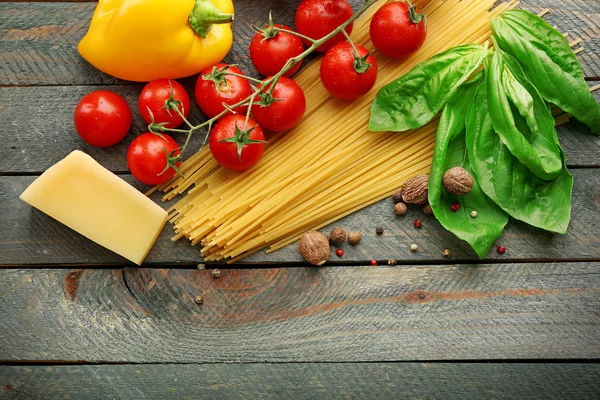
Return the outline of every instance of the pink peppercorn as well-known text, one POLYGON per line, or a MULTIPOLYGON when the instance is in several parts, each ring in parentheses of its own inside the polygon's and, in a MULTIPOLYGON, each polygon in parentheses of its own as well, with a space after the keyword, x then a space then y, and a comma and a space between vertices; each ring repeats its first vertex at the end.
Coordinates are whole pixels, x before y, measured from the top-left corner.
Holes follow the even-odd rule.
POLYGON ((497 248, 497 252, 500 254, 504 254, 506 252, 506 248, 503 246, 498 246, 497 248))
POLYGON ((338 257, 342 257, 344 255, 344 251, 342 249, 338 249, 336 250, 336 254, 338 257))
POLYGON ((422 227, 422 223, 421 220, 417 219, 415 220, 414 221, 414 227, 417 228, 417 229, 422 227))

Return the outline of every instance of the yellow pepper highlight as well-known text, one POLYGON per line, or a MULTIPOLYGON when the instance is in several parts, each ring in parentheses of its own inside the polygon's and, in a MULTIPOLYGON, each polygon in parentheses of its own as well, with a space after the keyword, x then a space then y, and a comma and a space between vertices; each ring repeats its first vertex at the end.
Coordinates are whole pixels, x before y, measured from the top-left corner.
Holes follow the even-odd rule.
POLYGON ((161 78, 179 78, 189 76, 199 72, 206 67, 220 62, 230 50, 232 43, 231 21, 233 20, 233 5, 231 0, 100 0, 92 18, 89 30, 79 44, 78 49, 82 57, 99 70, 121 79, 143 82, 161 78))

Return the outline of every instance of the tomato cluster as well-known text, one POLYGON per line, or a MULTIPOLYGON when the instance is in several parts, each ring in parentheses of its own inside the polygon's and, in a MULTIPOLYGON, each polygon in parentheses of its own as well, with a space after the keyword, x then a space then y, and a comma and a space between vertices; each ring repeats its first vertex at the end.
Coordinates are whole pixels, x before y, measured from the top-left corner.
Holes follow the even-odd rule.
MULTIPOLYGON (((354 25, 347 22, 354 14, 347 0, 303 0, 297 8, 295 17, 296 33, 290 27, 272 22, 257 31, 249 46, 250 57, 257 71, 265 77, 265 81, 249 78, 235 65, 217 64, 202 71, 197 80, 194 91, 195 99, 199 107, 208 118, 218 120, 210 132, 210 149, 214 157, 223 167, 235 170, 243 170, 253 167, 263 155, 266 141, 264 131, 283 132, 293 128, 302 118, 306 109, 306 99, 300 86, 290 77, 300 68, 306 46, 315 46, 317 51, 325 53, 320 68, 320 75, 323 86, 335 97, 345 100, 355 100, 371 90, 377 78, 377 64, 371 52, 364 47, 349 40, 354 25), (345 29, 325 41, 326 36, 345 23, 345 29), (273 84, 271 78, 287 66, 287 71, 273 84), (242 104, 248 97, 252 99, 251 104, 242 104), (256 81, 257 90, 250 82, 256 81), (266 80, 268 87, 261 87, 266 80)), ((103 90, 87 94, 76 107, 74 118, 75 128, 83 140, 94 146, 111 146, 121 141, 131 128, 132 116, 126 101, 114 92, 103 90)), ((426 38, 426 20, 408 0, 385 4, 374 14, 370 26, 370 37, 375 48, 385 56, 400 58, 408 56, 420 48, 426 38)), ((173 177, 178 168, 180 147, 170 135, 147 132, 137 137, 131 144, 127 153, 127 163, 133 175, 146 184, 160 184, 173 177)), ((190 98, 182 85, 172 79, 158 79, 147 84, 142 90, 138 100, 138 109, 145 122, 173 130, 184 123, 191 126, 187 119, 190 109, 190 98)))

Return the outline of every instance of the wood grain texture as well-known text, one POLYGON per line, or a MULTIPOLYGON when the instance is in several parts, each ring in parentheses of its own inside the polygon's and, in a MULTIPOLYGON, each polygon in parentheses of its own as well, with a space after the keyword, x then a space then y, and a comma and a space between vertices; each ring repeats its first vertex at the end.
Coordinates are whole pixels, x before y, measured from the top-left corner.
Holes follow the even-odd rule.
MULTIPOLYGON (((85 34, 95 3, 14 3, 0 3, 0 42, 3 50, 0 56, 0 85, 79 85, 124 83, 98 71, 81 58, 77 52, 77 44, 85 34)), ((522 7, 534 11, 546 8, 552 9, 547 21, 557 24, 562 31, 569 31, 572 38, 581 38, 585 40, 585 50, 580 57, 587 77, 600 77, 600 11, 596 0, 575 1, 563 0, 521 0, 522 7)), ((240 0, 235 2, 236 10, 236 21, 233 26, 235 41, 233 50, 225 61, 241 64, 247 72, 255 72, 247 55, 247 48, 252 34, 250 24, 267 21, 267 10, 272 10, 277 22, 293 24, 293 14, 299 0, 278 1, 274 0, 240 0)), ((352 4, 357 5, 361 1, 353 0, 352 4)))
MULTIPOLYGON (((0 143, 0 175, 7 174, 40 173, 76 149, 86 152, 108 169, 117 172, 128 171, 125 155, 131 141, 141 133, 147 132, 147 125, 138 112, 137 99, 142 89, 143 85, 124 85, 126 86, 10 87, 0 89, 0 121, 4 121, 2 129, 3 139, 0 143), (106 148, 99 148, 87 144, 77 135, 73 123, 73 113, 77 104, 86 94, 99 89, 113 90, 123 96, 130 106, 133 117, 133 127, 124 140, 117 145, 106 148)), ((600 166, 600 136, 592 135, 586 127, 575 120, 558 128, 561 142, 566 153, 568 166, 600 166)), ((193 97, 195 79, 188 78, 180 81, 192 96, 192 103, 189 119, 194 123, 204 122, 205 118, 197 106, 193 97)), ((201 147, 206 134, 204 130, 194 135, 189 148, 188 156, 201 147)), ((182 133, 172 135, 180 143, 184 143, 185 137, 182 133)), ((594 93, 596 98, 600 103, 600 89, 594 93)))
MULTIPOLYGON (((18 197, 35 178, 30 176, 0 176, 0 240, 0 266, 24 266, 54 264, 97 264, 112 265, 127 264, 126 260, 83 237, 55 220, 24 203, 18 197)), ((454 260, 476 260, 477 256, 466 243, 461 241, 449 232, 444 230, 433 216, 425 216, 419 207, 411 208, 404 217, 394 215, 392 199, 385 199, 322 229, 326 236, 333 227, 339 226, 348 231, 356 230, 362 232, 361 244, 354 246, 345 243, 342 247, 345 253, 343 258, 339 258, 332 252, 329 262, 338 264, 350 261, 368 263, 372 258, 384 263, 391 258, 411 262, 449 262, 441 256, 444 249, 450 249, 454 260), (423 229, 414 229, 413 222, 417 217, 423 221, 423 229), (410 246, 413 242, 421 247, 418 253, 410 252, 410 246), (375 233, 377 227, 384 228, 384 234, 380 236, 375 233)), ((493 250, 488 254, 487 260, 552 260, 587 259, 600 260, 600 176, 597 169, 574 169, 573 205, 571 223, 566 235, 554 235, 511 220, 499 242, 509 250, 501 256, 493 250)), ((173 231, 168 223, 144 263, 148 266, 155 266, 167 263, 174 265, 193 265, 202 261, 199 255, 199 247, 193 247, 185 240, 172 242, 173 231)), ((262 263, 303 262, 295 243, 270 254, 260 252, 245 258, 243 262, 262 263)), ((144 185, 138 183, 128 174, 124 179, 143 191, 144 185)), ((151 197, 160 204, 159 195, 155 194, 151 197)))
POLYGON ((489 399, 574 398, 579 400, 596 399, 600 396, 600 366, 591 364, 419 364, 406 363, 344 364, 328 363, 324 364, 261 364, 139 365, 33 366, 0 367, 0 398, 9 400, 40 398, 118 399, 217 399, 240 400, 281 399, 288 398, 300 400, 395 399, 419 398, 436 399, 489 399))
POLYGON ((220 279, 212 278, 210 270, 179 270, 131 268, 76 271, 77 282, 73 282, 73 271, 42 269, 0 269, 0 302, 2 309, 0 360, 82 360, 88 362, 179 362, 327 362, 536 359, 600 358, 600 263, 559 263, 383 267, 281 268, 222 270, 220 279), (202 293, 205 302, 198 306, 193 299, 202 293))

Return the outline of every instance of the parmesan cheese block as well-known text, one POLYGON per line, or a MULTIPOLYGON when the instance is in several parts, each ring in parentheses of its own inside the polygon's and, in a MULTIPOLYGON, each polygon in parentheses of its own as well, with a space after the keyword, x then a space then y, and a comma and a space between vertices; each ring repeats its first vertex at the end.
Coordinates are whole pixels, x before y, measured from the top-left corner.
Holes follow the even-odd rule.
POLYGON ((21 195, 21 199, 95 242, 137 264, 141 264, 160 233, 167 219, 167 212, 126 182, 103 167, 88 155, 80 151, 73 151, 68 156, 51 167, 33 182, 21 195))

